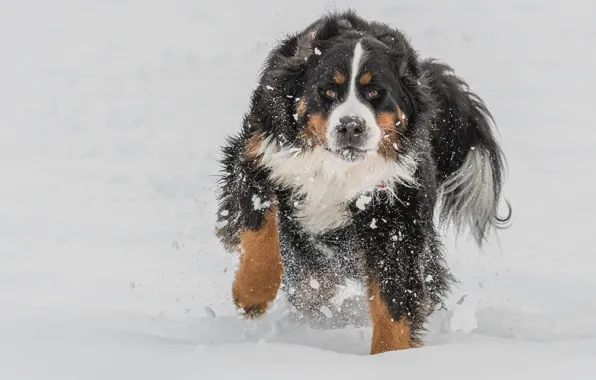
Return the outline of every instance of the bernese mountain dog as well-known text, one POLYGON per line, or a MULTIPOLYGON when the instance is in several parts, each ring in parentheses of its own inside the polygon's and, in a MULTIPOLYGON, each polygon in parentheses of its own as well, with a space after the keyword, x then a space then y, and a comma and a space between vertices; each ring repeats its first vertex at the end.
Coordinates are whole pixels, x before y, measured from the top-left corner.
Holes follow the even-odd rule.
POLYGON ((247 319, 264 314, 282 286, 290 302, 300 313, 319 313, 347 277, 360 280, 366 290, 372 330, 371 354, 421 346, 425 320, 441 303, 453 280, 444 260, 438 228, 447 225, 468 228, 481 246, 491 228, 504 228, 511 216, 511 207, 504 218, 498 215, 505 160, 492 129, 494 121, 485 104, 449 66, 434 59, 421 59, 401 32, 385 24, 365 20, 352 11, 325 15, 302 31, 281 41, 268 56, 239 133, 227 140, 223 148, 222 173, 219 181, 217 234, 226 249, 241 255, 232 288, 233 302, 247 319))

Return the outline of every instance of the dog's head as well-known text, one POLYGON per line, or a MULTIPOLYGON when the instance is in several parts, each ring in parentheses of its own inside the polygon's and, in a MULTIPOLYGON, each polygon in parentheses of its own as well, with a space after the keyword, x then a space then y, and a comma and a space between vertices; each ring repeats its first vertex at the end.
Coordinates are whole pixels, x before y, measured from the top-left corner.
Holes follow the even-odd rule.
POLYGON ((404 37, 398 32, 381 25, 368 23, 352 14, 327 17, 310 26, 303 32, 289 39, 270 57, 269 66, 263 79, 263 95, 272 101, 271 108, 279 120, 287 120, 273 127, 275 135, 302 149, 321 147, 330 152, 343 162, 357 163, 371 156, 380 156, 394 161, 400 150, 401 140, 407 133, 411 118, 416 116, 418 109, 417 92, 418 80, 416 55, 404 37))
POLYGON ((318 144, 343 159, 350 162, 359 161, 371 154, 380 154, 390 158, 394 158, 400 132, 404 130, 407 122, 398 100, 405 97, 391 66, 385 45, 371 38, 360 38, 356 35, 338 39, 327 48, 321 47, 315 48, 315 55, 320 55, 307 66, 303 77, 305 89, 296 106, 296 112, 303 131, 298 136, 307 147, 318 144))

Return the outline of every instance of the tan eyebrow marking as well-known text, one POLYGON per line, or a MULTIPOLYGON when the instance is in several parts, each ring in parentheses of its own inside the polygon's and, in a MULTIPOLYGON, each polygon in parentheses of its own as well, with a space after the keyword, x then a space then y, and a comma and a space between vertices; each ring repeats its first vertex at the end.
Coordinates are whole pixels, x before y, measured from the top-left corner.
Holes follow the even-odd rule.
POLYGON ((370 82, 372 78, 372 74, 370 72, 366 72, 364 73, 363 73, 359 80, 359 82, 361 85, 365 85, 369 83, 370 82))
POLYGON ((345 82, 345 76, 341 73, 339 71, 335 71, 333 77, 334 82, 338 84, 344 84, 345 82))

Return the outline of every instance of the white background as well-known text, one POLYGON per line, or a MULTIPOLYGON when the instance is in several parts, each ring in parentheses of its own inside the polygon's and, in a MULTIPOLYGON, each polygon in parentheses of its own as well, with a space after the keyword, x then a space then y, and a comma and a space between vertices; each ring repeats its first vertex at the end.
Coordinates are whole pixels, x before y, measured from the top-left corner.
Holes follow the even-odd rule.
POLYGON ((596 365, 595 195, 596 131, 593 119, 596 96, 595 3, 591 1, 559 1, 400 0, 321 2, 313 0, 239 2, 190 0, 20 0, 0 0, 0 379, 267 379, 366 378, 370 376, 437 378, 592 378, 596 365), (279 38, 304 27, 326 11, 350 6, 366 18, 380 20, 401 28, 424 57, 437 56, 452 65, 486 101, 496 118, 510 169, 504 192, 513 205, 515 223, 481 252, 466 238, 446 237, 449 263, 461 282, 448 300, 449 311, 433 319, 425 348, 368 357, 369 329, 317 330, 285 322, 282 302, 261 323, 245 323, 237 318, 229 295, 235 259, 224 252, 213 235, 218 149, 226 135, 237 131, 263 60, 279 38))

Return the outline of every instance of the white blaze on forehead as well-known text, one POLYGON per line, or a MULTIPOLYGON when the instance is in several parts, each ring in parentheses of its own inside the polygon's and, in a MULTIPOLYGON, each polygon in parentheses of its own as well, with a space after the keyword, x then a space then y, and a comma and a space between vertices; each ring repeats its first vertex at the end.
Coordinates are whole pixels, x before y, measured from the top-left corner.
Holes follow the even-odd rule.
POLYGON ((327 131, 327 139, 330 150, 336 150, 336 126, 340 124, 340 119, 344 117, 357 117, 363 119, 366 125, 366 144, 361 149, 373 152, 376 152, 381 138, 381 132, 376 122, 374 112, 367 105, 362 102, 358 96, 357 78, 363 61, 365 57, 365 52, 360 41, 355 46, 351 64, 351 70, 348 96, 345 101, 337 106, 331 113, 329 120, 327 131))
POLYGON ((362 60, 364 55, 364 51, 363 51, 361 42, 358 42, 355 47, 353 58, 352 57, 350 84, 349 95, 348 99, 353 97, 356 98, 356 81, 362 60))

